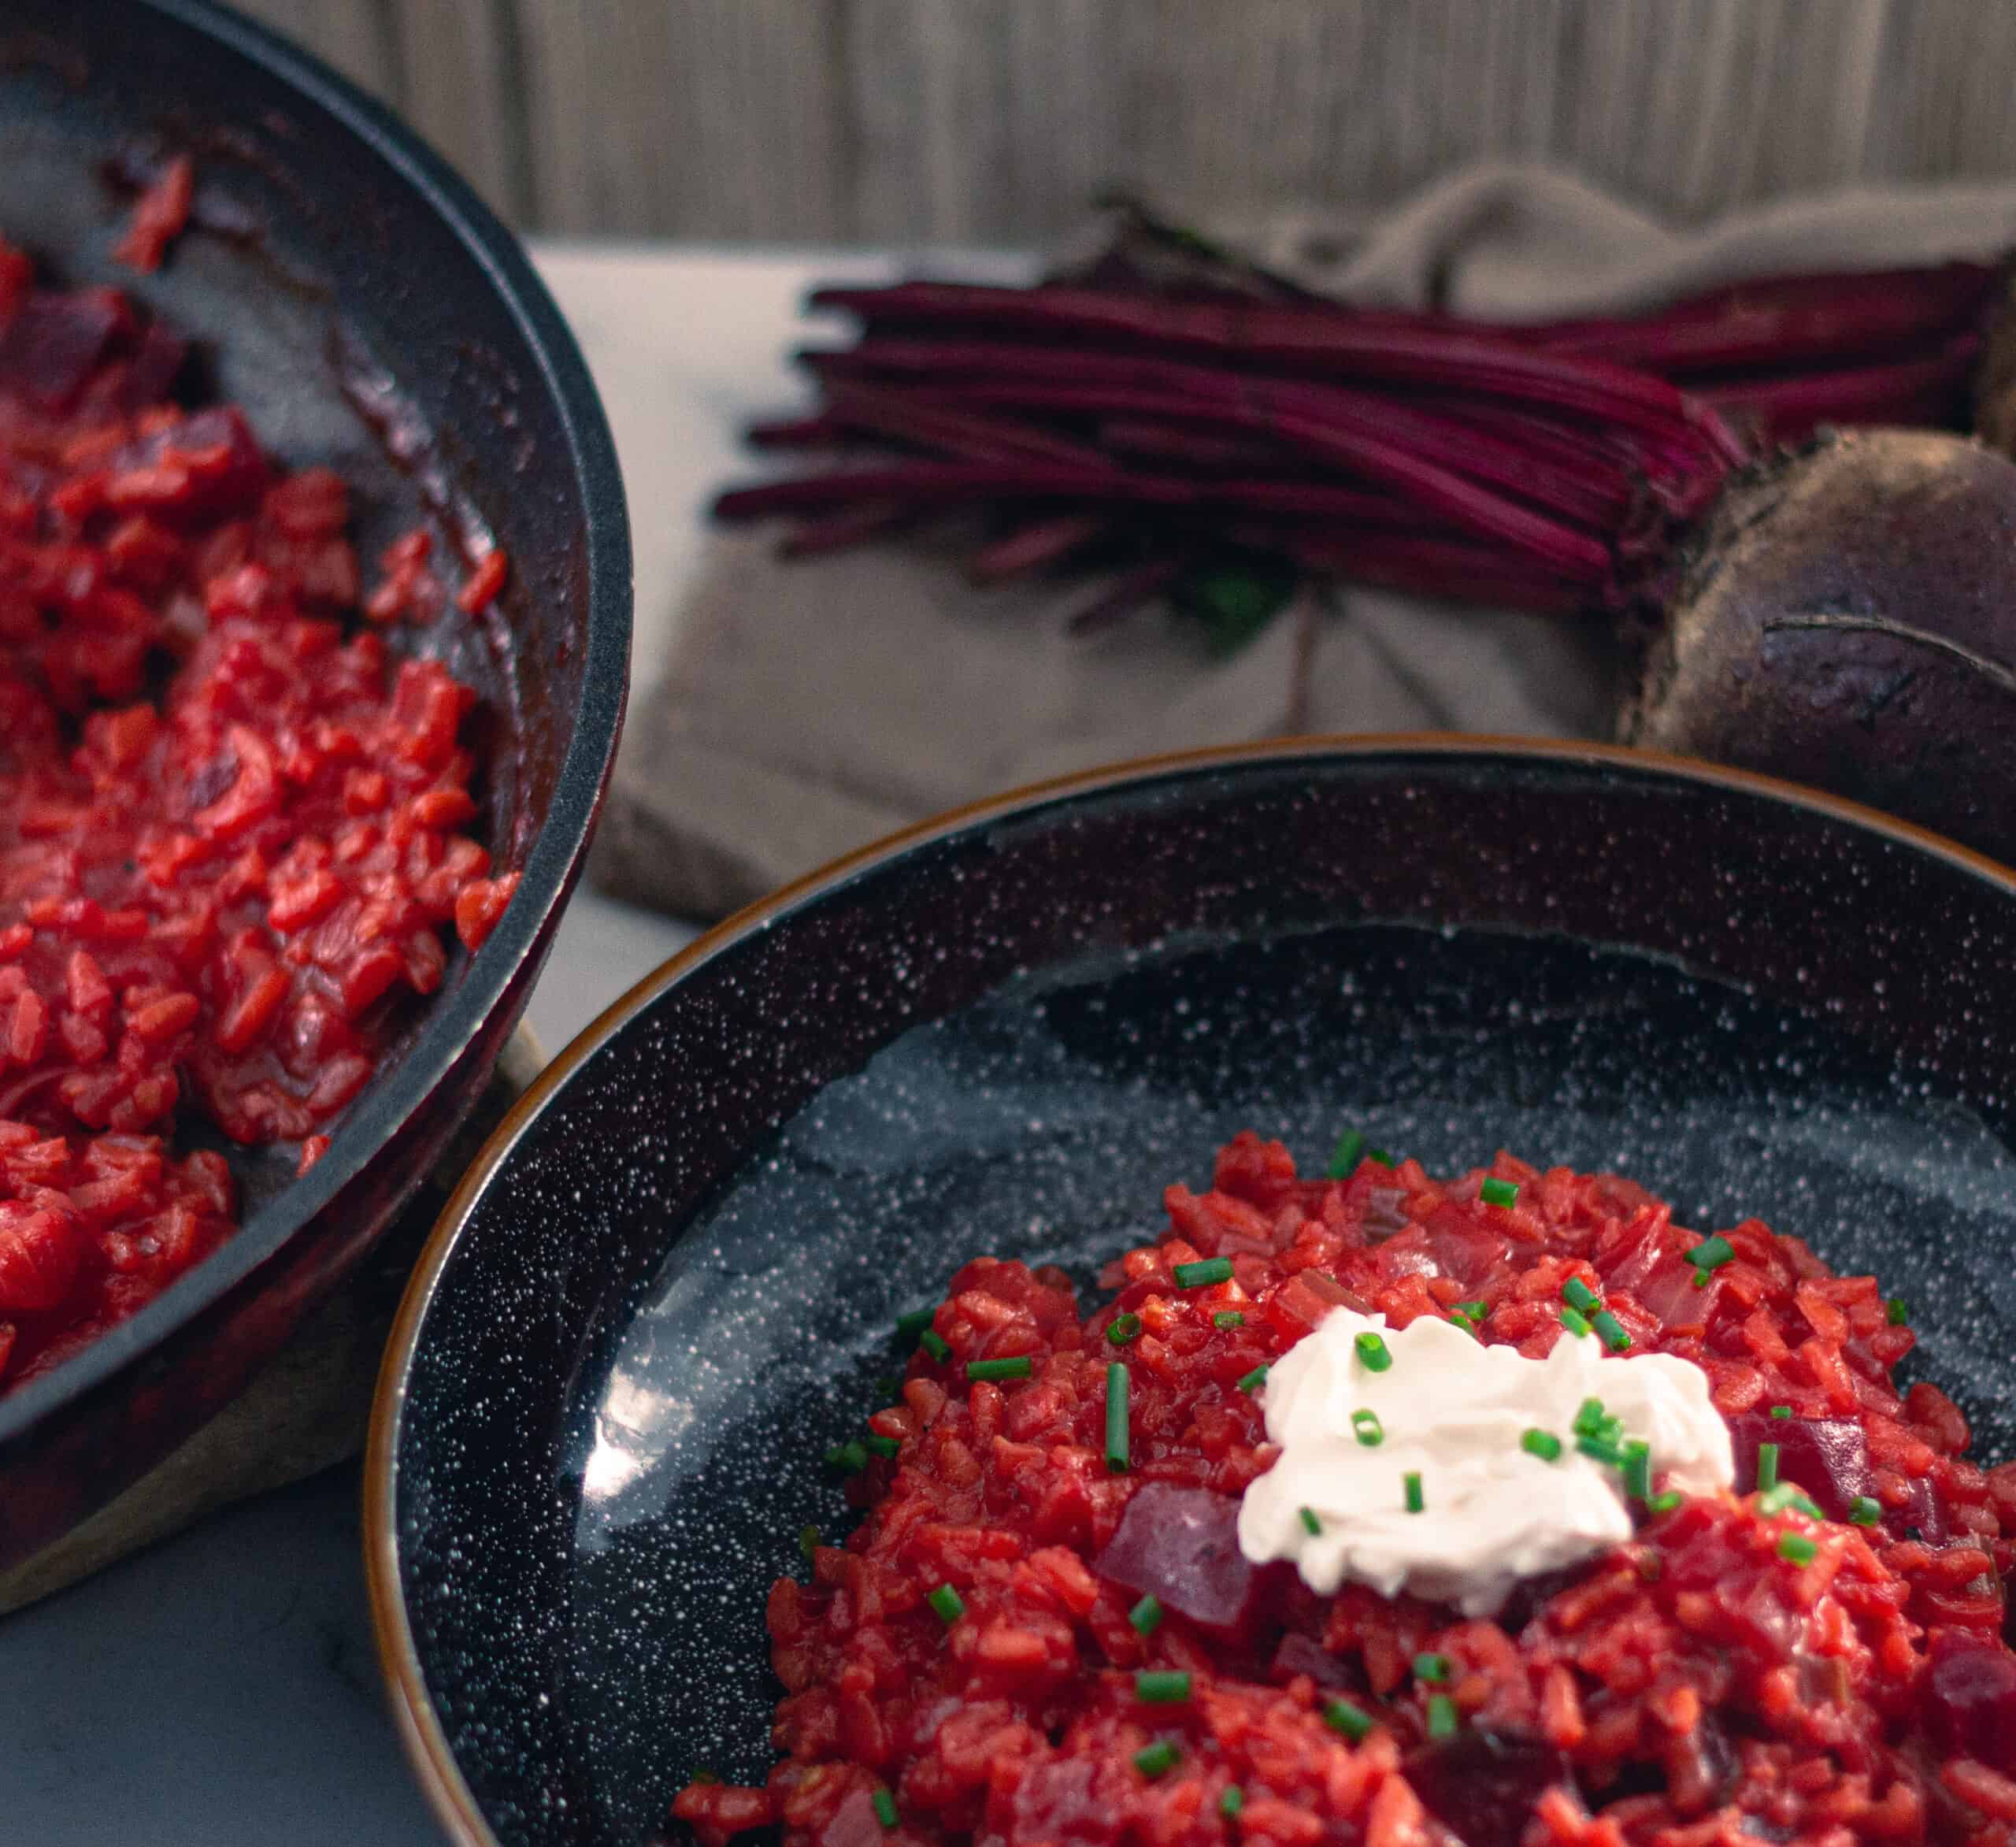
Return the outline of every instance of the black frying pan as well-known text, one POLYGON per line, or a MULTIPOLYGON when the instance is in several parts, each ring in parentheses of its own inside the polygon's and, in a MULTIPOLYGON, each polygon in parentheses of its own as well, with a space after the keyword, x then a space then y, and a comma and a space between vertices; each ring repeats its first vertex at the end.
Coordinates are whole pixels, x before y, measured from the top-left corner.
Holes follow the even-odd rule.
POLYGON ((266 444, 292 463, 330 462, 354 484, 363 553, 424 516, 451 546, 487 527, 514 562, 512 586, 484 621, 444 621, 419 640, 482 692, 490 843, 500 864, 523 869, 520 894, 479 956, 461 958, 395 1058, 343 1122, 328 1156, 298 1183, 272 1159, 239 1159, 247 1219, 225 1249, 76 1359, 0 1401, 0 1570, 42 1547, 119 1490, 220 1407, 383 1231, 471 1107, 522 1007, 578 870, 607 776, 625 696, 631 595, 628 535, 613 446, 589 376, 562 320, 517 244, 459 180, 391 117, 313 61, 234 14, 199 0, 0 0, 0 230, 66 283, 115 282, 197 339, 208 388, 245 406, 266 444), (137 178, 167 150, 195 155, 198 224, 159 276, 138 278, 109 261, 137 178))

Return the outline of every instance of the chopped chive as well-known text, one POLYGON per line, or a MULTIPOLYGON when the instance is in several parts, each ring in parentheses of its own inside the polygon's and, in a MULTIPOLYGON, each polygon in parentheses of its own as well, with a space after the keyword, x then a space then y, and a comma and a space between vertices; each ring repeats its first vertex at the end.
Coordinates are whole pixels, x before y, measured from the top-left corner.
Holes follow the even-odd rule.
POLYGON ((899 1336, 914 1338, 933 1325, 936 1307, 925 1307, 905 1313, 898 1318, 896 1326, 899 1336))
POLYGON ((1322 1717, 1326 1725, 1353 1742, 1360 1741, 1373 1730, 1376 1722, 1369 1714, 1351 1701, 1340 1698, 1329 1701, 1323 1708, 1322 1717))
POLYGON ((1613 1313, 1606 1309, 1591 1317, 1591 1326, 1612 1352, 1619 1353, 1625 1352, 1632 1345, 1632 1337, 1613 1313))
POLYGON ((1902 1297, 1891 1297, 1886 1302, 1886 1316, 1888 1325, 1899 1326, 1908 1325, 1909 1315, 1907 1303, 1902 1297))
POLYGON ((799 1535, 799 1544, 801 1554, 808 1565, 813 1562, 815 1552, 821 1544, 821 1530, 817 1525, 807 1524, 801 1528, 799 1535))
POLYGON ((962 1599, 955 1589, 948 1583, 942 1583, 928 1595, 926 1600, 929 1606, 947 1626, 953 1625, 964 1615, 965 1607, 962 1599))
POLYGON ((1480 1299, 1455 1304, 1456 1311, 1464 1314, 1474 1321, 1481 1321, 1488 1317, 1489 1311, 1488 1304, 1480 1299))
POLYGON ((885 1830, 896 1828, 899 1820, 897 1808, 891 1793, 885 1788, 878 1787, 874 1792, 872 1801, 877 1819, 885 1830))
POLYGON ((1320 1536, 1322 1531, 1321 1522, 1315 1512, 1305 1505, 1299 1510, 1299 1518, 1306 1532, 1313 1537, 1320 1536))
POLYGON ((1129 1400, 1130 1378, 1126 1364, 1114 1361, 1106 1368, 1106 1463, 1110 1473, 1125 1474, 1130 1467, 1129 1400))
POLYGON ((1032 1356, 1021 1356, 1001 1359, 969 1362, 965 1369, 965 1378, 970 1382, 981 1382, 1026 1378, 1031 1376, 1033 1366, 1032 1356))
POLYGON ((1352 1129, 1344 1132, 1333 1148, 1326 1168, 1327 1177, 1332 1179, 1347 1178, 1355 1170, 1365 1150, 1366 1139, 1358 1130, 1352 1129))
POLYGON ((1232 1263, 1229 1258, 1218 1257, 1174 1265, 1173 1274, 1177 1287, 1186 1289, 1221 1283, 1232 1279, 1232 1263))
POLYGON ((1373 1146, 1366 1148, 1366 1157, 1391 1170, 1397 1167, 1399 1162, 1394 1155, 1383 1148, 1373 1146))
POLYGON ((1727 1237, 1718 1233, 1696 1244, 1686 1254, 1688 1261, 1699 1271, 1711 1271, 1732 1261, 1736 1254, 1727 1237))
POLYGON ((1790 1504, 1793 1508, 1810 1519, 1818 1521, 1822 1520, 1826 1517, 1816 1503, 1803 1493, 1796 1491, 1790 1504))
POLYGON ((1591 1324, 1587 1317, 1573 1307, 1564 1305, 1559 1311, 1559 1318, 1562 1326, 1577 1337, 1586 1337, 1592 1332, 1591 1324))
POLYGON ((1241 1377, 1236 1383, 1238 1389, 1249 1393, 1257 1390, 1265 1383, 1269 1374, 1269 1367, 1263 1363, 1241 1377))
POLYGON ((1158 1598, 1152 1593, 1143 1595, 1129 1612, 1128 1622, 1143 1638, 1152 1635, 1163 1620, 1163 1609, 1158 1598))
POLYGON ((1455 1702, 1448 1695, 1439 1693, 1430 1697, 1427 1703, 1427 1733, 1431 1740, 1443 1741, 1454 1738, 1459 1730, 1459 1715, 1455 1702))
POLYGON ((1134 1689, 1136 1699, 1145 1704, 1175 1704, 1189 1701, 1191 1691, 1191 1675, 1185 1671, 1143 1671, 1136 1673, 1134 1689))
POLYGON ((919 1337, 918 1346, 934 1359, 942 1362, 949 1358, 951 1350, 948 1343, 935 1330, 927 1329, 919 1337))
POLYGON ((1777 1485, 1780 1447, 1775 1443, 1761 1443, 1758 1447, 1756 1461, 1756 1488, 1760 1491, 1767 1491, 1777 1485))
POLYGON ((1475 1320, 1460 1306, 1451 1309, 1447 1318, 1451 1325, 1458 1326, 1473 1337, 1481 1341, 1481 1334, 1475 1320))
POLYGON ((1622 1468, 1627 1459, 1625 1452, 1620 1445, 1600 1436, 1577 1435, 1574 1446, 1578 1452, 1610 1467, 1622 1468))
POLYGON ((1365 1447, 1377 1447, 1384 1441, 1383 1426, 1377 1413, 1368 1408, 1362 1408, 1352 1413, 1351 1421, 1358 1443, 1365 1447))
POLYGON ((1132 1761, 1143 1775, 1151 1778, 1158 1778, 1173 1767, 1180 1760, 1180 1753, 1177 1747, 1166 1740, 1159 1740, 1135 1753, 1132 1761))
POLYGON ((1605 1421, 1606 1414, 1601 1400, 1592 1396, 1584 1400, 1578 1408, 1571 1427, 1575 1434, 1594 1436, 1599 1432, 1605 1421))
POLYGON ((1436 1683, 1447 1682, 1450 1672, 1450 1663, 1447 1656, 1435 1652, 1420 1652, 1413 1656, 1412 1669, 1415 1677, 1421 1681, 1436 1683))
POLYGON ((1696 1268, 1692 1280, 1692 1286, 1698 1290, 1706 1290, 1714 1280, 1711 1271, 1707 1269, 1696 1268))
POLYGON ((1651 1489, 1651 1453, 1649 1443, 1643 1441, 1633 1441, 1625 1445, 1624 1454, 1624 1485, 1627 1496, 1643 1501, 1650 1498, 1651 1489))
POLYGON ((847 1474, 857 1474, 866 1467, 868 1451, 860 1442, 850 1441, 829 1448, 825 1452, 822 1459, 826 1466, 847 1474))
POLYGON ((1807 1500, 1796 1484, 1781 1481, 1760 1493, 1758 1504, 1758 1512, 1768 1515, 1776 1515, 1807 1500))
POLYGON ((1600 1296, 1579 1278, 1571 1278, 1563 1285, 1561 1293, 1562 1298, 1572 1307, 1585 1313, 1600 1305, 1600 1296))
POLYGON ((1214 1314, 1213 1321, 1214 1326, 1221 1330, 1234 1330, 1243 1326, 1246 1319, 1242 1311, 1236 1310, 1222 1310, 1214 1314))
POLYGON ((1540 1459, 1550 1463, 1558 1460, 1562 1452, 1563 1446, 1559 1438, 1551 1433, 1534 1426, 1524 1431, 1520 1440, 1522 1450, 1540 1459))
POLYGON ((1131 1311, 1117 1315, 1106 1330, 1106 1337, 1110 1343, 1116 1346, 1126 1344, 1137 1337, 1141 1330, 1143 1324, 1140 1315, 1131 1311))
POLYGON ((1851 1502, 1848 1511, 1849 1522, 1861 1526, 1873 1527, 1880 1522, 1882 1514, 1881 1504, 1871 1497, 1858 1495, 1851 1502))
POLYGON ((1421 1477, 1420 1472, 1409 1471, 1403 1475, 1404 1505, 1407 1511, 1418 1514, 1424 1511, 1425 1504, 1421 1477))
POLYGON ((1794 1414, 1790 1405, 1777 1404, 1770 1408, 1770 1415, 1771 1418, 1781 1420, 1789 1420, 1794 1414))
POLYGON ((1236 1784, 1228 1786, 1221 1793, 1218 1803, 1219 1813, 1228 1819, 1235 1818, 1240 1814, 1244 1804, 1243 1790, 1236 1784))
POLYGON ((865 1440, 867 1448, 873 1453, 886 1459, 895 1459, 899 1454, 901 1445, 899 1439, 872 1432, 865 1440))
POLYGON ((1649 1510, 1655 1514, 1662 1514, 1673 1511, 1680 1506, 1684 1497, 1678 1489, 1668 1489, 1651 1498, 1647 1504, 1649 1510))
POLYGON ((1519 1191, 1518 1184, 1494 1178, 1484 1180, 1480 1186, 1480 1198, 1485 1204, 1500 1207, 1510 1207, 1516 1203, 1519 1191))
POLYGON ((1392 1365, 1392 1356, 1380 1334, 1367 1330, 1354 1336, 1354 1345, 1358 1359, 1370 1372, 1383 1373, 1392 1365))
POLYGON ((1777 1547, 1778 1555, 1787 1562, 1801 1566, 1810 1563, 1817 1556, 1818 1548, 1816 1542, 1810 1538, 1798 1534, 1787 1533, 1781 1535, 1777 1547))

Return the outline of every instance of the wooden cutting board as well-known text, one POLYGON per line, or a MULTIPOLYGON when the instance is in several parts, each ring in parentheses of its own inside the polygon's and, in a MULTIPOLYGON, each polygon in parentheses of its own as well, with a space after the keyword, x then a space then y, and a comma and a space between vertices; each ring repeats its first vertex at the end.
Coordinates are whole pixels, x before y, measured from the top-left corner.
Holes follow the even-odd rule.
POLYGON ((362 1447, 380 1356, 409 1272, 449 1192, 498 1120, 546 1063, 537 1041, 523 1025, 512 1037, 470 1119, 398 1222, 342 1287, 309 1317, 286 1346, 231 1405, 143 1478, 60 1541, 0 1577, 0 1616, 35 1602, 194 1522, 213 1511, 308 1476, 356 1454, 362 1447))

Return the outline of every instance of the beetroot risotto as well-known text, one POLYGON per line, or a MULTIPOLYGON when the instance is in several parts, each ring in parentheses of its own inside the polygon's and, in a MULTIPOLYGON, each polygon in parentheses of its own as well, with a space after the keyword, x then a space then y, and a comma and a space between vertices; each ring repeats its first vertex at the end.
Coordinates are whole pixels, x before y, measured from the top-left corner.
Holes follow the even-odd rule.
MULTIPOLYGON (((1629 1180, 1535 1169, 1511 1158, 1447 1182, 1347 1137, 1327 1178, 1302 1179, 1283 1146, 1243 1133, 1219 1155, 1212 1190, 1168 1189, 1169 1232, 1110 1267, 1112 1299, 1083 1320, 1063 1273, 981 1257, 908 1330, 920 1342, 897 1402, 833 1456, 865 1521, 839 1547, 805 1535, 809 1582, 779 1579, 768 1600, 781 1762, 760 1789, 695 1778, 673 1808, 712 1847, 743 1830, 781 1823, 788 1843, 995 1842, 1057 1847, 1212 1843, 1729 1847, 1744 1841, 2016 1844, 2016 1658, 2003 1640, 2016 1471, 1969 1462, 1966 1421, 1936 1385, 1891 1382, 1914 1341, 1906 1307, 1754 1219, 1703 1238, 1629 1180), (1254 1563, 1242 1549, 1241 1497, 1280 1459, 1267 1426, 1269 1369, 1344 1309, 1385 1326, 1356 1336, 1356 1364, 1392 1386, 1425 1319, 1449 1323, 1494 1352, 1480 1367, 1537 1374, 1590 1356, 1611 1379, 1663 1354, 1728 1426, 1712 1430, 1731 1487, 1682 1493, 1648 1446, 1592 1397, 1559 1426, 1510 1437, 1536 1469, 1604 1469, 1627 1536, 1570 1566, 1525 1578, 1490 1616, 1354 1582, 1321 1596, 1292 1563, 1254 1563)), ((1392 1508, 1435 1522, 1439 1480, 1431 1460, 1380 1489, 1392 1508)), ((1360 1408, 1342 1442, 1359 1463, 1398 1434, 1360 1408)), ((1312 1536, 1333 1516, 1301 1508, 1312 1536)))
MULTIPOLYGON (((202 1124, 239 1144, 297 1148, 304 1170, 326 1148, 328 1127, 369 1081, 409 1005, 443 981, 447 928, 473 949, 491 929, 516 887, 472 837, 474 758, 458 736, 476 695, 434 661, 397 659, 372 625, 432 616, 446 600, 423 531, 392 547, 368 593, 348 538, 346 484, 326 469, 284 472, 231 406, 185 410, 171 398, 183 345, 116 291, 39 289, 25 257, 0 243, 0 1390, 42 1373, 144 1304, 232 1233, 236 1203, 226 1161, 192 1133, 202 1124)), ((186 184, 136 226, 150 268, 187 209, 186 184)), ((504 561, 495 553, 473 573, 461 602, 476 608, 498 589, 504 561)))

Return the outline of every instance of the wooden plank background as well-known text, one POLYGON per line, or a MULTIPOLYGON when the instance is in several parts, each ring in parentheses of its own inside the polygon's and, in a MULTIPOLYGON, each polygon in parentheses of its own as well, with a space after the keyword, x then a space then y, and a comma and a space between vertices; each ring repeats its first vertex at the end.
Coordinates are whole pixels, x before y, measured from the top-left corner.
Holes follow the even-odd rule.
POLYGON ((2003 0, 239 0, 401 109, 517 224, 543 232, 776 242, 1032 242, 1070 224, 1098 190, 1117 182, 1197 213, 1297 201, 1380 203, 1459 161, 1487 154, 1552 158, 1678 217, 1699 217, 1739 201, 1851 180, 2016 174, 2016 7, 2003 0))

